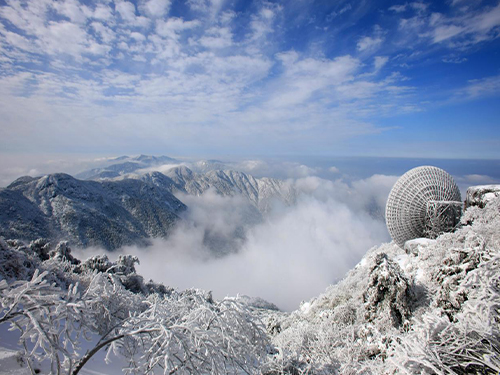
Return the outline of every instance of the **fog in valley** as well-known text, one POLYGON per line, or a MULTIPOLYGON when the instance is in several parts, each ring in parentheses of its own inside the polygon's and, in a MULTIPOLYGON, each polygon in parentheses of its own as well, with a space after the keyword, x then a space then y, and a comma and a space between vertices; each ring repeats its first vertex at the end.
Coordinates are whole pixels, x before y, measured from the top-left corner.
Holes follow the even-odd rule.
MULTIPOLYGON (((216 298, 240 294, 263 298, 283 309, 290 311, 297 308, 302 300, 308 300, 339 279, 362 258, 368 248, 390 240, 382 217, 386 198, 397 176, 375 175, 366 179, 360 179, 348 183, 340 179, 328 180, 313 176, 302 177, 288 180, 297 191, 296 202, 289 206, 277 200, 272 202, 269 211, 261 214, 242 196, 223 197, 210 190, 200 196, 176 195, 189 207, 167 239, 154 239, 148 248, 128 247, 107 254, 112 259, 123 253, 138 255, 141 263, 137 268, 140 274, 169 286, 181 289, 194 287, 212 290, 216 298)), ((290 175, 313 169, 290 162, 288 173, 283 165, 281 171, 290 175)), ((80 249, 79 256, 83 258, 95 253, 103 253, 101 249, 80 249)))

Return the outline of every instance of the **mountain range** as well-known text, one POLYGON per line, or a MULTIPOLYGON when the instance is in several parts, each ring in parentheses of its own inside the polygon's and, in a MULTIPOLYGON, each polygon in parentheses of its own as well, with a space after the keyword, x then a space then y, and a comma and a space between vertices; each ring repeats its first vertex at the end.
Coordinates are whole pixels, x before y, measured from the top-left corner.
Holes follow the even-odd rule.
MULTIPOLYGON (((257 209, 248 211, 250 222, 258 221, 261 214, 269 210, 274 200, 287 205, 295 201, 294 187, 286 181, 269 178, 256 178, 242 172, 214 169, 226 166, 220 161, 204 161, 193 164, 194 168, 203 172, 197 173, 175 159, 165 156, 151 156, 141 155, 136 157, 124 156, 108 160, 104 166, 79 173, 76 178, 64 173, 51 174, 39 177, 21 177, 0 191, 0 237, 33 240, 41 237, 56 241, 64 238, 74 246, 83 247, 97 246, 112 250, 131 244, 146 245, 151 238, 166 238, 174 225, 180 218, 180 213, 188 208, 174 194, 201 195, 211 189, 220 196, 242 195, 257 209), (164 173, 153 170, 160 167, 164 173)), ((215 247, 223 248, 223 241, 207 233, 207 241, 215 247)))
POLYGON ((142 169, 167 164, 175 164, 180 162, 173 158, 166 156, 158 156, 140 155, 135 157, 121 156, 116 158, 108 159, 102 167, 95 168, 81 172, 75 175, 76 178, 86 180, 92 180, 109 179, 119 177, 125 174, 135 172, 142 169))
POLYGON ((242 195, 260 211, 264 213, 269 210, 273 199, 288 205, 295 201, 296 193, 292 185, 285 181, 272 178, 256 178, 248 174, 231 169, 231 165, 218 160, 205 160, 189 163, 190 167, 178 160, 167 156, 153 156, 141 155, 136 157, 123 156, 109 160, 109 165, 100 168, 96 168, 76 174, 77 179, 94 180, 139 179, 167 190, 174 194, 181 193, 198 196, 211 189, 221 196, 227 196, 242 195))
POLYGON ((163 187, 174 193, 180 192, 186 194, 199 196, 211 189, 221 196, 229 196, 242 195, 262 213, 268 212, 274 199, 284 204, 289 205, 293 203, 296 197, 296 193, 292 185, 286 181, 272 178, 256 178, 248 174, 232 170, 211 170, 205 173, 197 173, 185 166, 177 166, 163 173, 155 172, 151 172, 140 176, 141 180, 163 187))

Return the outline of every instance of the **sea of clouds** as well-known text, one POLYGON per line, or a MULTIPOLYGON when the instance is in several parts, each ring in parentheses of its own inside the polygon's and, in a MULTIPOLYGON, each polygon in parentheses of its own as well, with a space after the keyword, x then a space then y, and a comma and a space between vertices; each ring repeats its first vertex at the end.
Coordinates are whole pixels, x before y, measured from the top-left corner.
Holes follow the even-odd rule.
MULTIPOLYGON (((289 161, 266 161, 256 159, 225 163, 229 169, 241 170, 259 177, 265 176, 285 179, 294 186, 298 194, 294 204, 286 205, 279 201, 273 202, 270 211, 262 215, 242 196, 223 197, 210 190, 201 196, 177 195, 189 207, 167 239, 155 239, 148 248, 127 247, 107 255, 112 259, 123 253, 136 254, 141 262, 137 269, 144 277, 179 289, 194 288, 212 290, 216 298, 239 294, 263 298, 286 310, 297 309, 301 301, 308 300, 322 292, 329 285, 342 278, 362 257, 371 247, 390 241, 383 218, 386 199, 398 176, 377 174, 364 178, 352 176, 351 171, 335 165, 310 165, 289 161)), ((34 164, 21 159, 9 160, 10 169, 3 169, 2 177, 4 185, 23 174, 36 175, 63 170, 72 173, 110 162, 106 157, 96 159, 81 157, 61 161, 48 157, 34 164)), ((462 174, 455 177, 463 193, 472 184, 497 182, 497 178, 481 175, 462 174)), ((96 253, 105 253, 103 249, 86 249, 77 251, 79 257, 84 259, 96 253)), ((164 172, 175 165, 168 164, 152 168, 164 172)), ((185 165, 194 168, 196 164, 185 161, 185 165)))
MULTIPOLYGON (((298 192, 296 202, 290 206, 275 200, 270 211, 261 216, 249 202, 241 196, 223 197, 210 190, 200 196, 178 195, 189 208, 167 239, 155 239, 149 248, 127 247, 118 252, 138 255, 141 263, 137 268, 139 273, 154 280, 179 289, 196 288, 211 290, 216 298, 240 294, 263 298, 288 311, 298 308, 301 301, 308 300, 322 292, 329 285, 343 277, 347 271, 353 267, 371 247, 390 240, 383 219, 383 211, 388 193, 397 177, 393 176, 375 175, 369 178, 346 183, 340 179, 332 181, 313 176, 289 179, 298 192)), ((109 254, 111 259, 117 256, 117 252, 109 254)))

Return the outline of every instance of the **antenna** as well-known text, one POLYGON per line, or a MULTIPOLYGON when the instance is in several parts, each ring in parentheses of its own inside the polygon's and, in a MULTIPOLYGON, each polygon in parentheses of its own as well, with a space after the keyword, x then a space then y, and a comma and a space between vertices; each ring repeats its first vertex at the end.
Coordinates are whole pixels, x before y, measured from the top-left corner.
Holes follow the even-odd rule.
POLYGON ((388 230, 392 238, 397 245, 403 248, 406 241, 417 238, 424 237, 429 233, 428 223, 426 223, 426 216, 430 202, 433 201, 461 202, 461 195, 458 187, 450 174, 439 168, 431 166, 422 166, 410 170, 398 179, 392 189, 387 200, 385 216, 388 230))

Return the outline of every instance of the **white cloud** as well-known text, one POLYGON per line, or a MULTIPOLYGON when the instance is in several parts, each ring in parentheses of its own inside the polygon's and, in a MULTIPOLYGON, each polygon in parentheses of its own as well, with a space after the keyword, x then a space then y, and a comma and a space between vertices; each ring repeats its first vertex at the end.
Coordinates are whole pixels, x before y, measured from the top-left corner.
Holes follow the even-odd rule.
POLYGON ((220 20, 221 25, 227 25, 231 22, 233 21, 236 16, 236 12, 232 11, 224 11, 220 16, 219 20, 220 20))
MULTIPOLYGON (((114 10, 111 1, 87 5, 71 0, 53 2, 48 0, 28 1, 9 0, 0 10, 1 21, 17 27, 0 27, 0 62, 9 66, 6 75, 17 75, 26 62, 37 65, 29 79, 23 79, 16 87, 5 85, 0 100, 11 105, 3 105, 1 115, 17 124, 15 112, 27 107, 33 108, 33 113, 20 116, 29 122, 17 127, 13 124, 3 143, 16 138, 18 145, 36 144, 35 140, 23 141, 18 129, 28 128, 45 139, 39 123, 82 144, 86 122, 94 129, 105 129, 110 134, 117 134, 128 145, 133 144, 147 120, 151 142, 174 144, 171 134, 178 134, 191 145, 203 143, 206 147, 250 147, 250 139, 264 152, 279 146, 294 151, 303 142, 305 148, 331 149, 349 137, 382 131, 371 121, 377 116, 423 109, 412 88, 406 87, 402 79, 390 79, 389 56, 376 55, 377 50, 390 35, 378 26, 356 42, 358 55, 325 55, 317 43, 304 51, 284 50, 280 37, 288 10, 271 3, 258 3, 244 14, 231 10, 232 4, 222 1, 192 1, 188 4, 201 11, 188 13, 195 18, 168 17, 169 1, 116 1, 114 10), (69 129, 63 118, 69 118, 82 129, 69 129), (56 76, 47 71, 58 71, 56 76)), ((411 3, 407 10, 416 14, 429 33, 425 40, 432 40, 432 31, 439 28, 474 20, 477 30, 487 30, 492 38, 495 14, 478 13, 454 19, 435 15, 427 18, 416 10, 425 7, 411 3)), ((0 83, 11 84, 8 79, 2 75, 0 83)), ((420 26, 410 32, 423 34, 420 26)))
POLYGON ((253 16, 251 21, 250 26, 252 30, 251 40, 256 41, 262 41, 268 34, 273 33, 274 29, 273 27, 277 14, 281 12, 282 10, 281 6, 277 5, 273 6, 269 3, 267 3, 260 9, 258 13, 253 16))
POLYGON ((426 26, 427 22, 426 18, 418 16, 414 16, 416 17, 407 18, 403 18, 399 20, 399 26, 398 26, 400 30, 403 30, 411 33, 409 37, 414 38, 419 35, 418 34, 419 30, 426 26))
POLYGON ((226 0, 188 0, 187 3, 193 11, 199 12, 208 17, 214 20, 221 10, 226 0))
POLYGON ((140 75, 123 73, 122 72, 118 72, 111 70, 103 70, 101 78, 105 85, 110 85, 118 87, 127 88, 134 88, 135 86, 141 79, 140 75))
POLYGON ((287 310, 296 309, 301 300, 307 300, 344 275, 346 271, 356 264, 370 247, 388 239, 384 222, 371 218, 364 210, 341 203, 336 197, 341 196, 344 201, 359 199, 358 191, 370 191, 369 182, 350 196, 344 196, 341 184, 337 186, 317 178, 313 184, 303 179, 301 186, 309 185, 309 192, 304 193, 294 207, 277 207, 264 222, 248 225, 245 204, 236 198, 223 198, 211 194, 189 198, 188 207, 192 208, 187 214, 185 222, 178 227, 166 241, 156 241, 152 248, 142 250, 130 248, 122 250, 128 253, 133 252, 139 256, 141 261, 138 271, 147 277, 181 289, 195 287, 213 290, 216 298, 239 293, 264 298, 287 310), (212 257, 213 250, 208 250, 204 242, 209 232, 216 238, 226 238, 236 251, 224 256, 212 257), (245 236, 230 240, 237 229, 245 228, 245 236))
POLYGON ((137 32, 132 32, 131 34, 130 32, 130 37, 135 40, 138 41, 145 41, 146 39, 145 35, 141 33, 137 32))
POLYGON ((5 41, 12 46, 14 46, 17 48, 27 51, 32 51, 36 50, 36 46, 34 45, 32 41, 21 35, 8 31, 4 31, 1 33, 5 36, 5 41))
POLYGON ((406 4, 403 4, 399 5, 394 5, 388 8, 388 9, 397 13, 401 13, 405 11, 406 11, 408 5, 406 4))
POLYGON ((115 8, 122 18, 126 21, 130 22, 134 22, 136 17, 135 10, 136 12, 135 6, 134 4, 128 1, 122 1, 124 0, 116 2, 115 7, 115 8))
POLYGON ((499 182, 498 179, 492 178, 491 176, 485 175, 473 174, 471 175, 465 175, 463 179, 469 183, 476 184, 494 184, 499 182))
POLYGON ((423 35, 431 36, 434 43, 439 43, 448 42, 450 47, 458 47, 462 48, 495 38, 499 36, 497 28, 500 26, 500 3, 494 7, 486 8, 481 11, 469 12, 464 16, 446 17, 440 14, 433 14, 430 19, 429 24, 434 29, 423 35))
POLYGON ((96 31, 104 43, 108 44, 115 40, 116 36, 115 32, 110 28, 106 26, 99 22, 92 22, 91 24, 92 28, 96 31))
POLYGON ((144 1, 140 4, 140 9, 148 16, 153 18, 162 17, 168 13, 171 5, 171 0, 148 0, 144 1))
POLYGON ((433 30, 433 39, 435 43, 438 43, 451 38, 464 32, 466 29, 463 27, 458 26, 454 25, 448 25, 444 26, 440 26, 433 30))
POLYGON ((390 10, 402 12, 411 8, 416 11, 411 17, 399 19, 399 29, 405 33, 401 41, 402 45, 409 43, 415 44, 415 39, 420 39, 423 41, 429 40, 434 44, 440 44, 446 47, 459 51, 469 48, 479 43, 497 38, 499 36, 498 29, 500 25, 500 4, 490 7, 483 7, 471 6, 458 12, 453 12, 446 14, 429 12, 429 4, 425 3, 412 3, 402 6, 398 6, 389 8, 390 10))
MULTIPOLYGON (((87 61, 86 55, 90 55, 94 59, 103 58, 111 50, 111 46, 98 43, 90 32, 90 26, 100 35, 104 43, 109 43, 112 33, 108 28, 106 34, 104 25, 100 27, 95 23, 88 24, 88 20, 93 14, 91 9, 72 0, 57 2, 42 1, 28 2, 24 7, 20 1, 11 1, 8 6, 0 6, 0 16, 12 22, 21 31, 11 32, 6 32, 9 44, 13 47, 21 49, 31 54, 51 55, 51 62, 54 66, 59 64, 59 59, 67 61, 67 55, 72 56, 78 64, 87 61), (55 11, 70 19, 68 20, 62 19, 52 16, 55 11), (97 29, 91 26, 95 25, 97 29)), ((11 55, 16 52, 6 52, 11 55)))
POLYGON ((21 176, 30 176, 35 177, 51 173, 64 173, 75 174, 84 170, 101 166, 106 161, 106 157, 98 157, 73 153, 53 155, 53 154, 35 154, 26 153, 12 154, 2 153, 0 156, 0 188, 5 187, 21 176))
POLYGON ((470 80, 467 85, 463 88, 458 90, 457 95, 458 98, 476 99, 476 98, 488 96, 497 95, 500 93, 500 75, 496 75, 498 76, 493 76, 475 80, 470 80))
POLYGON ((375 71, 379 71, 383 66, 385 66, 389 59, 387 56, 376 56, 374 59, 374 69, 375 71))
POLYGON ((347 55, 336 58, 332 60, 308 58, 304 59, 297 59, 298 55, 292 51, 278 56, 282 63, 285 69, 280 90, 274 93, 274 97, 269 100, 269 105, 275 107, 286 107, 301 104, 305 104, 313 94, 329 88, 351 79, 353 74, 358 68, 360 64, 359 60, 347 55))
POLYGON ((497 6, 484 12, 479 14, 471 19, 470 26, 473 31, 477 31, 488 32, 494 28, 500 25, 500 3, 497 6))
POLYGON ((405 102, 408 95, 414 92, 414 87, 404 85, 405 77, 398 74, 393 74, 377 82, 366 80, 348 81, 336 87, 337 95, 344 100, 358 100, 362 102, 356 106, 356 102, 353 109, 367 116, 373 115, 377 112, 383 114, 386 110, 394 113, 401 111, 404 106, 400 101, 405 102), (374 103, 378 108, 374 108, 367 104, 374 99, 381 100, 388 105, 385 108, 379 104, 374 103), (357 106, 362 104, 363 108, 357 106))
POLYGON ((71 55, 80 60, 81 60, 83 52, 84 53, 102 54, 111 48, 104 46, 102 50, 99 49, 94 50, 95 43, 87 37, 85 30, 73 23, 63 21, 59 22, 50 21, 48 25, 41 36, 38 40, 39 47, 47 53, 50 54, 66 54, 71 55))
POLYGON ((448 58, 443 58, 443 60, 442 60, 444 63, 459 64, 463 63, 467 61, 468 61, 468 59, 464 57, 446 57, 448 58))
POLYGON ((429 5, 428 3, 418 2, 414 2, 410 3, 410 5, 412 8, 418 12, 424 12, 428 9, 429 5))
POLYGON ((338 11, 334 11, 327 16, 326 19, 329 23, 330 22, 337 17, 351 10, 352 10, 352 5, 349 3, 343 7, 339 10, 338 11))
POLYGON ((90 10, 85 6, 81 5, 78 1, 74 0, 65 0, 61 2, 57 2, 53 3, 54 8, 61 14, 69 18, 73 22, 80 24, 84 24, 87 20, 87 15, 91 14, 90 10))
POLYGON ((420 13, 424 12, 428 9, 429 5, 430 4, 419 2, 411 2, 413 3, 408 3, 397 5, 393 5, 387 9, 396 13, 401 13, 406 11, 410 9, 412 9, 420 13))
POLYGON ((383 42, 384 39, 381 37, 373 37, 368 36, 361 38, 357 43, 357 50, 361 52, 365 51, 369 51, 378 49, 383 42))
POLYGON ((196 20, 190 21, 185 21, 180 18, 170 18, 165 21, 161 20, 157 21, 156 26, 156 31, 159 35, 163 37, 167 37, 173 39, 177 39, 180 32, 198 27, 200 26, 200 22, 196 20))
POLYGON ((113 16, 112 11, 110 7, 104 4, 97 4, 92 16, 93 18, 104 21, 110 20, 113 16))
POLYGON ((222 48, 226 48, 232 46, 233 42, 232 41, 232 34, 229 28, 224 27, 222 28, 212 28, 207 30, 204 36, 199 39, 199 43, 203 46, 209 48, 216 48, 214 49, 222 48))
POLYGON ((132 25, 143 27, 147 27, 150 23, 150 20, 146 17, 136 15, 136 8, 134 4, 128 1, 124 0, 117 0, 115 3, 115 9, 120 15, 123 20, 132 25))
POLYGON ((186 166, 190 169, 190 165, 187 163, 183 163, 179 164, 164 164, 140 169, 135 171, 134 174, 140 175, 152 172, 159 172, 164 174, 168 172, 169 170, 182 166, 186 166))

